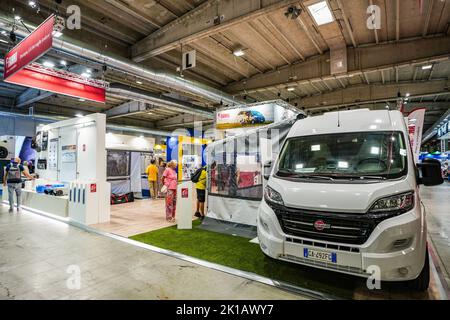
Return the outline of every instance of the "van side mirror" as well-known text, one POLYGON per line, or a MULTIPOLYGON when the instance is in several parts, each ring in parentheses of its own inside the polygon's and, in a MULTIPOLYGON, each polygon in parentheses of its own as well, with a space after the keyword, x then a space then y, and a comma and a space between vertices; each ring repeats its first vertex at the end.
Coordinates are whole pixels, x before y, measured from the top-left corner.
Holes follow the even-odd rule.
POLYGON ((263 176, 265 180, 269 180, 270 178, 271 173, 272 169, 272 161, 269 161, 265 163, 263 167, 263 176))
POLYGON ((420 184, 427 186, 435 186, 443 184, 444 180, 442 176, 441 164, 438 160, 432 159, 425 159, 422 164, 417 164, 420 171, 419 185, 420 184))

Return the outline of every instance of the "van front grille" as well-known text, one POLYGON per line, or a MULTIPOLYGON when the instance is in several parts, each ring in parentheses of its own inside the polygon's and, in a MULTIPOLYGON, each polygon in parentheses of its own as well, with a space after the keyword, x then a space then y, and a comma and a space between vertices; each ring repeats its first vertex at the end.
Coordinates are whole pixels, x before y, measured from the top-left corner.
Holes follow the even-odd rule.
POLYGON ((271 205, 285 234, 309 239, 326 241, 345 244, 360 245, 364 244, 368 239, 375 228, 383 219, 377 219, 372 216, 368 215, 333 213, 328 213, 276 206, 271 205), (319 228, 316 227, 318 222, 320 223, 319 228), (321 224, 323 228, 320 228, 321 224))

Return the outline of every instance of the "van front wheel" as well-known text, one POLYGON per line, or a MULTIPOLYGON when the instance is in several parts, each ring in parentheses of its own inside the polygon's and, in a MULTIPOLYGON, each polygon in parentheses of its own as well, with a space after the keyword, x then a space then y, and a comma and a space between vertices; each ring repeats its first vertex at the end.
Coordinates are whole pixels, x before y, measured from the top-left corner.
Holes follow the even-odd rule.
POLYGON ((428 290, 430 281, 430 270, 429 255, 428 248, 426 252, 425 264, 423 269, 418 278, 410 282, 410 286, 413 290, 421 292, 426 291, 428 290))

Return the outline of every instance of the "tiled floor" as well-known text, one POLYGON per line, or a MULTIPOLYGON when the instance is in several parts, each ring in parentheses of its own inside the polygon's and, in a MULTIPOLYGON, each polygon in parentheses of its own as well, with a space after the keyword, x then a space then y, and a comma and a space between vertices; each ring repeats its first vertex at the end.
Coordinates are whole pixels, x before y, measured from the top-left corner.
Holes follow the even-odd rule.
POLYGON ((428 215, 428 224, 429 234, 438 255, 441 261, 442 269, 445 278, 450 288, 450 183, 445 182, 445 184, 438 187, 429 188, 425 187, 422 187, 421 192, 422 201, 426 207, 428 215))
POLYGON ((263 300, 268 299, 303 299, 305 298, 275 288, 207 268, 133 246, 111 238, 86 232, 58 221, 25 212, 19 215, 8 214, 8 207, 0 204, 0 299, 191 299, 195 300, 208 299, 230 300, 237 299, 263 300), (81 271, 81 290, 68 289, 76 283, 76 269, 81 271))

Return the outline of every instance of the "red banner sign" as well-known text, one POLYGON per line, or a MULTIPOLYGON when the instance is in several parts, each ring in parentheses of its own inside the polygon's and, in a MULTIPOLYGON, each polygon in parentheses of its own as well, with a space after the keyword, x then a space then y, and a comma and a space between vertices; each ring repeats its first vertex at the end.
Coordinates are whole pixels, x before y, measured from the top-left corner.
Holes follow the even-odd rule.
POLYGON ((39 58, 52 48, 53 44, 53 31, 55 16, 52 15, 34 31, 9 52, 5 57, 5 63, 4 78, 5 80, 39 58))
POLYGON ((56 93, 92 101, 103 103, 105 103, 106 97, 105 89, 69 80, 52 75, 41 73, 37 71, 27 69, 23 69, 8 78, 6 82, 23 86, 56 93))

